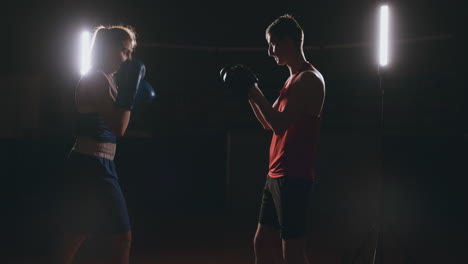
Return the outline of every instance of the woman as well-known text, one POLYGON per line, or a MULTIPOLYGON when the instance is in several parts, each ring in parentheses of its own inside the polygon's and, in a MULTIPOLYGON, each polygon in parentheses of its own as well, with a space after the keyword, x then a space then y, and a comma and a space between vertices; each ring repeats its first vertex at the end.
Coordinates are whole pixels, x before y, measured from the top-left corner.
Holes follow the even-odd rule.
POLYGON ((135 33, 131 27, 115 26, 99 26, 94 33, 91 54, 92 68, 87 74, 83 76, 77 85, 75 95, 77 113, 76 132, 77 136, 75 144, 67 160, 64 194, 62 201, 64 232, 56 256, 56 262, 62 264, 71 264, 76 253, 87 237, 91 235, 104 237, 110 248, 108 256, 110 263, 128 264, 131 242, 131 229, 125 200, 120 188, 114 162, 114 157, 116 149, 116 138, 124 135, 129 122, 135 96, 140 81, 144 74, 145 68, 141 63, 131 60, 131 56, 136 44, 135 33))

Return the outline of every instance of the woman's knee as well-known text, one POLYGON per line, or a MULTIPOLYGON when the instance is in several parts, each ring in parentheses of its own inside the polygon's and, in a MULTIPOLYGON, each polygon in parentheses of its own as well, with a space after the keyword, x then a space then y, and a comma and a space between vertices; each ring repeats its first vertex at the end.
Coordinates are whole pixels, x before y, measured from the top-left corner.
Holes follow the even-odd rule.
POLYGON ((114 235, 111 237, 110 238, 111 243, 113 247, 121 248, 126 249, 124 248, 129 248, 131 247, 132 239, 132 235, 130 231, 128 232, 116 235, 114 235))

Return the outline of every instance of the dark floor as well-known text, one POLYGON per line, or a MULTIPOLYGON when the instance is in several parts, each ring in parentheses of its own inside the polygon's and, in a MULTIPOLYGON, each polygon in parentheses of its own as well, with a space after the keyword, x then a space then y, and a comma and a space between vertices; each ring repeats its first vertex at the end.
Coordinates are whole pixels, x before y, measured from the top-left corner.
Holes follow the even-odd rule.
MULTIPOLYGON (((382 142, 378 134, 369 132, 355 132, 345 133, 329 132, 322 135, 318 185, 311 198, 309 229, 309 253, 313 263, 356 263, 369 263, 376 233, 369 232, 377 217, 379 208, 384 208, 383 256, 386 263, 466 263, 468 259, 463 246, 468 243, 466 228, 461 225, 466 222, 466 157, 465 153, 466 139, 449 134, 394 134, 386 136, 382 153, 382 142), (383 204, 379 202, 382 167, 385 171, 383 204)), ((132 263, 253 263, 252 241, 256 226, 257 209, 265 173, 269 135, 262 132, 237 132, 230 135, 231 148, 229 163, 225 162, 227 138, 225 133, 178 135, 168 135, 160 140, 142 139, 128 139, 121 142, 116 159, 123 189, 126 196, 133 227, 133 240, 132 263)), ((52 220, 54 190, 59 187, 55 183, 61 176, 57 160, 61 161, 71 141, 51 139, 38 142, 3 142, 1 155, 7 175, 3 183, 2 202, 6 235, 2 243, 10 263, 47 263, 47 257, 53 248, 54 226, 52 220)), ((85 243, 79 253, 76 263, 99 263, 102 245, 98 239, 91 239, 85 243)))

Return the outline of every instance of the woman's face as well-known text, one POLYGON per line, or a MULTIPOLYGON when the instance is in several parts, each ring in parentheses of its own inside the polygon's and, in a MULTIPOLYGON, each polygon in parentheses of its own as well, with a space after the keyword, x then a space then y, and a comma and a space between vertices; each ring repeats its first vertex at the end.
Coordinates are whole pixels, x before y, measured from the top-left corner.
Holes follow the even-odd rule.
POLYGON ((119 69, 121 64, 125 61, 129 59, 131 59, 132 51, 133 53, 131 42, 132 41, 128 40, 122 43, 122 45, 112 48, 110 52, 110 62, 111 72, 115 72, 119 69))

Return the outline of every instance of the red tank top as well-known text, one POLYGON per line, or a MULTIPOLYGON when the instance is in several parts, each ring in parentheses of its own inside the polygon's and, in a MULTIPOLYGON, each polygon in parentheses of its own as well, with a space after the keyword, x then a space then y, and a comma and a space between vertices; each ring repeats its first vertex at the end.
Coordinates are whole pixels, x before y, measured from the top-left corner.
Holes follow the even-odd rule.
MULTIPOLYGON (((304 114, 293 121, 284 133, 279 135, 273 133, 269 155, 269 177, 274 178, 284 177, 297 178, 311 180, 315 180, 315 159, 319 136, 321 117, 304 114)), ((307 70, 312 66, 308 61, 306 67, 301 71, 292 76, 291 81, 286 83, 280 92, 278 103, 278 111, 283 111, 285 106, 288 101, 288 92, 291 85, 302 71, 307 70)))

